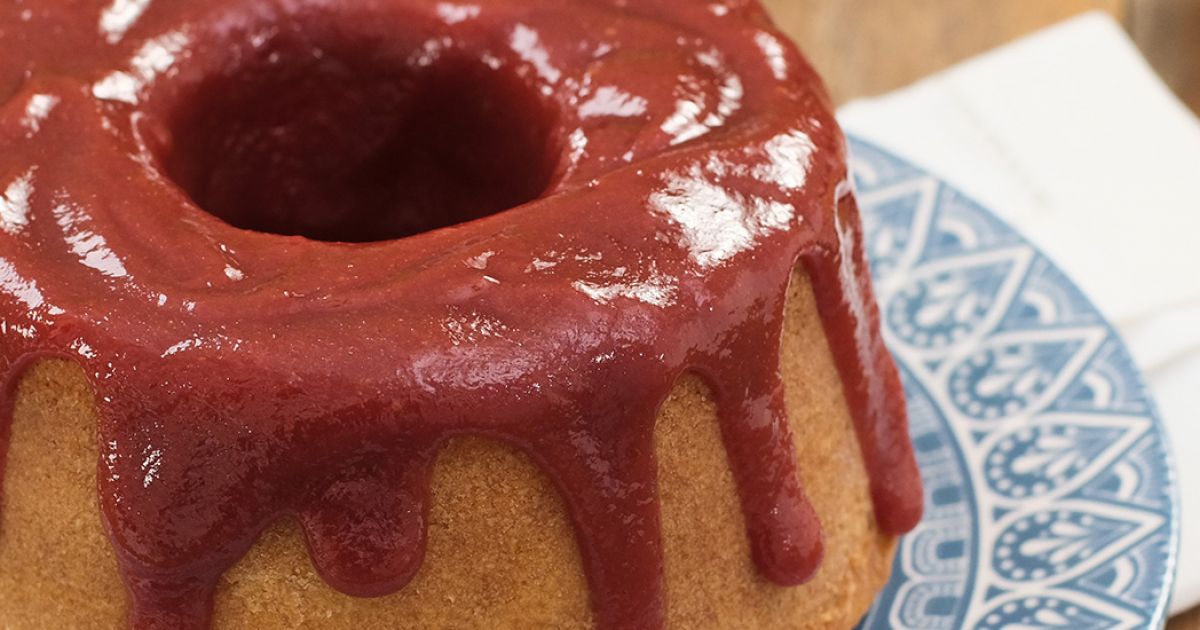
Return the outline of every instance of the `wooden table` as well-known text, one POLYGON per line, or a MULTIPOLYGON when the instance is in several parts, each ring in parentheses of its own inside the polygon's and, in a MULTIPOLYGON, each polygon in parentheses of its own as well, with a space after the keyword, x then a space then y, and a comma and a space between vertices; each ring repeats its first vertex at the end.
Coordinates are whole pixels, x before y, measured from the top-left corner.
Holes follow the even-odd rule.
MULTIPOLYGON (((1194 111, 1200 112, 1200 0, 903 0, 765 0, 781 27, 793 37, 821 72, 838 104, 855 97, 884 93, 1055 22, 1088 10, 1105 10, 1123 24, 1158 72, 1194 111)), ((1167 630, 1200 630, 1200 608, 1172 620, 1167 630)))
POLYGON ((764 0, 783 29, 796 40, 822 73, 837 103, 856 97, 874 95, 898 88, 957 62, 1074 15, 1094 9, 1107 12, 1123 23, 1157 71, 1195 111, 1200 112, 1200 0, 903 0, 764 0))

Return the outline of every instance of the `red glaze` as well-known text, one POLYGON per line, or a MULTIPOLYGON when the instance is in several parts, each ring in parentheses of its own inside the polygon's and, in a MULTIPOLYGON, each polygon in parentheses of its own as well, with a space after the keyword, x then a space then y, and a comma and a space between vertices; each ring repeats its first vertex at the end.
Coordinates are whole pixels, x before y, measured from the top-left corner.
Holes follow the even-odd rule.
POLYGON ((921 513, 921 485, 907 433, 901 387, 879 331, 840 134, 816 75, 752 0, 479 0, 457 3, 416 0, 38 0, 4 0, 0 10, 0 322, 0 370, 7 374, 5 411, 23 368, 39 356, 65 356, 82 363, 99 400, 99 501, 132 599, 132 628, 205 628, 216 582, 271 522, 291 513, 300 517, 314 564, 331 586, 354 595, 376 596, 402 588, 423 561, 429 469, 439 445, 454 436, 479 434, 523 449, 556 482, 573 518, 599 624, 606 629, 661 628, 665 614, 652 432, 658 407, 682 373, 700 373, 714 390, 756 562, 765 577, 785 586, 808 580, 821 560, 823 534, 796 473, 778 361, 786 286, 797 263, 809 273, 861 442, 879 523, 892 534, 913 528, 921 513))

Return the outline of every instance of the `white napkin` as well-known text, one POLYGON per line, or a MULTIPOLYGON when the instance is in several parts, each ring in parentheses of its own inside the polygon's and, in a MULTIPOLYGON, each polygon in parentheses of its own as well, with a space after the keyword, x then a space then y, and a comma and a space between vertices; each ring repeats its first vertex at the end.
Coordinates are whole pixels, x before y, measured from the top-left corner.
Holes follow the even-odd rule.
POLYGON ((1074 279, 1119 329, 1147 378, 1165 420, 1176 459, 1182 491, 1182 547, 1173 610, 1179 612, 1200 603, 1200 399, 1200 123, 1160 81, 1119 26, 1103 13, 1076 18, 974 59, 884 97, 850 103, 839 114, 846 131, 885 147, 928 169, 1003 216, 1040 247, 1074 279))

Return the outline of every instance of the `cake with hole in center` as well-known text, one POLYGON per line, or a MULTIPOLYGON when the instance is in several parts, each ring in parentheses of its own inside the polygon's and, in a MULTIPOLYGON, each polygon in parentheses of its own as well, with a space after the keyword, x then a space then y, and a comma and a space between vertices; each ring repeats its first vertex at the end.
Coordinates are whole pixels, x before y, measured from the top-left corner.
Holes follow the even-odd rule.
POLYGON ((10 629, 534 628, 848 628, 857 622, 887 578, 896 536, 916 526, 923 502, 897 373, 880 337, 844 144, 820 80, 754 0, 0 0, 0 340, 0 473, 0 626, 10 629))

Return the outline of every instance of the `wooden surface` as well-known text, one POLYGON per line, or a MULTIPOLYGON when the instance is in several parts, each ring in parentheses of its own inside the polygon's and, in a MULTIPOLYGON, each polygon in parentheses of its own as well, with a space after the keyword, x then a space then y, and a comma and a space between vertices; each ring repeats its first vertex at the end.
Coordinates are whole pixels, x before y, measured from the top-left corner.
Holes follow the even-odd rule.
MULTIPOLYGON (((799 44, 824 77, 836 102, 841 103, 855 97, 876 95, 898 88, 936 71, 1078 13, 1091 10, 1105 10, 1124 25, 1157 71, 1194 111, 1200 112, 1200 0, 904 0, 765 0, 781 27, 799 44)), ((1172 620, 1167 630, 1200 630, 1200 608, 1172 620)))
POLYGON ((1172 620, 1168 625, 1168 630, 1200 630, 1200 607, 1188 613, 1179 616, 1172 620))
POLYGON ((781 27, 798 43, 821 72, 838 104, 855 97, 875 95, 897 88, 957 62, 1074 15, 1091 10, 1105 11, 1124 24, 1157 70, 1196 111, 1200 111, 1200 0, 903 0, 765 0, 781 27))
POLYGON ((1142 0, 1133 2, 1127 25, 1135 40, 1159 73, 1195 112, 1200 113, 1200 0, 1142 0))

